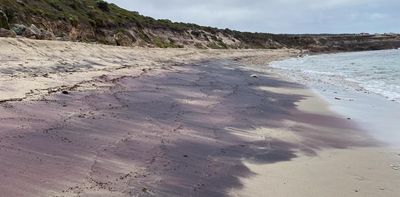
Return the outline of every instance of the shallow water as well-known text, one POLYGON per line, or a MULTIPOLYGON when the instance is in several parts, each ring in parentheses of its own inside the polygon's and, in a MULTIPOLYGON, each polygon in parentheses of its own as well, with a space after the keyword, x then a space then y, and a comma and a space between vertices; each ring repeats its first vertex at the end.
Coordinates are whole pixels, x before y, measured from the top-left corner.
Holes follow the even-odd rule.
POLYGON ((377 94, 382 96, 389 100, 399 102, 400 104, 400 50, 384 50, 382 51, 374 51, 332 54, 309 56, 302 58, 295 58, 273 63, 272 67, 280 69, 289 70, 295 75, 300 75, 310 81, 321 83, 327 83, 348 88, 365 91, 377 94))

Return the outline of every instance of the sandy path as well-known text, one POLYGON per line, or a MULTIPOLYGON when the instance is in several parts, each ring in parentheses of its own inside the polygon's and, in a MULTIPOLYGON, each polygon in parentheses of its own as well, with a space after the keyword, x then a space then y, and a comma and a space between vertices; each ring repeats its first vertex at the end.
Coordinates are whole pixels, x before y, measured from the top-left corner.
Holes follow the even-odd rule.
MULTIPOLYGON (((290 196, 300 189, 296 187, 278 187, 282 177, 292 180, 301 180, 308 177, 302 173, 310 166, 316 171, 310 174, 324 174, 326 178, 320 183, 311 182, 308 186, 314 188, 313 193, 303 193, 310 195, 341 190, 344 196, 355 193, 354 189, 362 191, 384 176, 391 183, 377 188, 385 196, 392 196, 398 192, 399 174, 388 162, 398 162, 393 155, 384 156, 371 171, 376 172, 370 180, 371 184, 358 188, 343 189, 336 186, 321 190, 326 183, 342 181, 328 176, 331 172, 324 169, 325 164, 311 161, 321 157, 323 162, 329 161, 325 151, 337 151, 339 155, 330 166, 352 161, 346 156, 351 150, 376 151, 380 143, 372 139, 345 118, 330 113, 322 102, 303 87, 280 79, 271 74, 260 71, 260 67, 241 66, 237 61, 260 63, 281 58, 292 54, 286 51, 238 51, 234 52, 136 49, 89 45, 73 43, 46 42, 10 39, 0 41, 26 50, 20 54, 1 50, 1 57, 11 57, 8 61, 3 58, 0 67, 3 81, 1 86, 4 99, 0 106, 0 192, 6 196, 220 196, 258 196, 266 194, 290 196), (22 54, 30 54, 29 69, 10 72, 14 67, 9 65, 21 62, 22 54), (76 62, 66 64, 54 71, 53 63, 61 58, 76 62), (78 67, 88 59, 109 65, 78 67), (71 49, 57 57, 48 58, 58 49, 71 45, 71 49), (270 175, 274 176, 273 182, 265 182, 270 175), (113 62, 115 54, 121 56, 117 62, 113 62), (77 71, 62 70, 70 66, 77 71), (39 45, 36 51, 28 51, 36 46, 29 45, 39 45), (289 168, 296 173, 286 174, 289 168), (287 189, 289 193, 281 193, 287 189)), ((366 163, 372 159, 354 153, 350 158, 366 163)), ((345 169, 332 167, 345 174, 345 169)), ((361 166, 358 170, 367 170, 366 166, 361 166)))

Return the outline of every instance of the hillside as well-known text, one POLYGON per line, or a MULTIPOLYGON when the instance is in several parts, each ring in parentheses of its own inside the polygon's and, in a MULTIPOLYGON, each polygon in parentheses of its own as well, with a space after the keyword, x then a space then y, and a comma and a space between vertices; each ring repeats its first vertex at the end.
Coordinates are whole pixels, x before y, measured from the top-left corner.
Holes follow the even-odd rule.
POLYGON ((0 0, 0 36, 12 37, 17 35, 37 39, 51 39, 101 43, 105 44, 127 46, 141 46, 167 48, 213 48, 217 49, 236 48, 293 48, 306 49, 314 51, 343 51, 387 49, 400 47, 400 35, 363 35, 359 34, 337 35, 280 35, 264 33, 258 33, 240 32, 232 30, 200 26, 195 24, 177 23, 166 20, 156 20, 150 17, 140 15, 138 12, 129 11, 101 0, 0 0))

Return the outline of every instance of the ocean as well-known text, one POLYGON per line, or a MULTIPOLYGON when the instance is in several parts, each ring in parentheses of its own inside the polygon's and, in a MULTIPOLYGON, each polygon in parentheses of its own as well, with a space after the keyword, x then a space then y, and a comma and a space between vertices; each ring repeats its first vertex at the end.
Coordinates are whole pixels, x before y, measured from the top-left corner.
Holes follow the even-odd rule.
POLYGON ((383 50, 381 51, 353 52, 349 53, 328 54, 311 56, 307 56, 303 58, 294 58, 278 62, 274 62, 271 66, 278 69, 284 70, 286 75, 295 80, 300 80, 311 86, 317 86, 320 84, 331 84, 342 88, 373 93, 382 96, 391 101, 395 101, 400 103, 400 50, 383 50))

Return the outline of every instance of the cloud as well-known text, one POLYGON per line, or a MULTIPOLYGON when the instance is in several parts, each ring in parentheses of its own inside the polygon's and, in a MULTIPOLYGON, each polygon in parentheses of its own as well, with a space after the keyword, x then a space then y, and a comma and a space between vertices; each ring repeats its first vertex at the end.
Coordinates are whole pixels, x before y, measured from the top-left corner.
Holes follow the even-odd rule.
POLYGON ((250 0, 168 0, 107 0, 128 9, 138 11, 145 15, 161 19, 166 18, 175 21, 196 23, 202 25, 213 26, 221 28, 229 28, 244 31, 282 33, 338 33, 361 32, 400 32, 400 21, 395 19, 400 18, 400 1, 396 0, 250 0))

